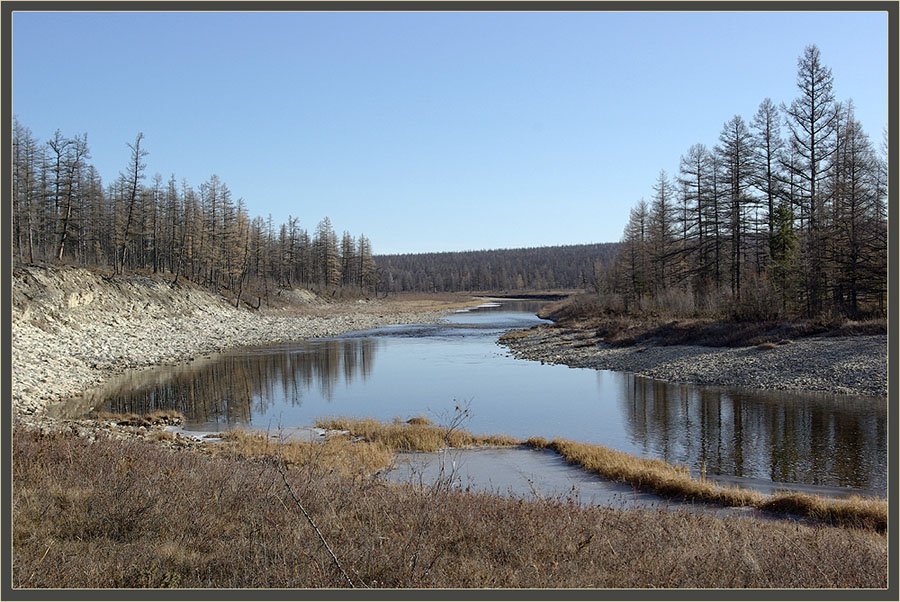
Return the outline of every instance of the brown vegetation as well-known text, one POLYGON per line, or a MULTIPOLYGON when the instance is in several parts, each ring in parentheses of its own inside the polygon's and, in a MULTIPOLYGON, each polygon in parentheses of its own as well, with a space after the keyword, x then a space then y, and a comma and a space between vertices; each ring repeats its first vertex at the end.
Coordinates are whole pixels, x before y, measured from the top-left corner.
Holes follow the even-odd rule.
MULTIPOLYGON (((633 587, 710 588, 884 588, 887 584, 887 538, 874 532, 761 521, 752 518, 728 519, 663 511, 620 511, 547 501, 530 502, 462 492, 426 490, 329 473, 315 464, 301 463, 286 469, 286 481, 304 504, 356 587, 605 588, 633 587)), ((343 587, 347 585, 297 508, 274 462, 168 451, 143 442, 89 441, 69 436, 17 431, 13 436, 13 588, 96 588, 167 587, 260 588, 343 587)))
MULTIPOLYGON (((589 333, 611 345, 620 346, 645 345, 698 345, 714 347, 733 347, 754 346, 769 343, 783 344, 793 339, 816 336, 884 335, 887 331, 886 319, 874 319, 861 321, 841 319, 805 319, 773 321, 739 321, 706 317, 690 317, 668 312, 654 312, 643 314, 623 314, 607 311, 596 294, 582 294, 546 306, 539 314, 543 318, 555 320, 555 326, 580 333, 589 333)), ((514 338, 510 332, 503 338, 514 338)))
POLYGON ((748 506, 775 513, 796 515, 826 522, 833 525, 884 531, 887 527, 887 503, 880 499, 854 497, 838 499, 791 493, 781 493, 770 496, 740 487, 724 487, 710 480, 694 478, 686 467, 671 465, 661 460, 641 458, 597 444, 580 443, 563 439, 546 440, 537 436, 524 441, 503 435, 473 435, 461 429, 436 426, 419 418, 413 423, 396 420, 388 425, 373 419, 332 418, 316 422, 320 428, 344 431, 369 443, 381 445, 392 451, 419 451, 430 452, 449 447, 460 448, 480 446, 509 446, 522 445, 555 451, 569 461, 605 478, 629 484, 639 489, 665 497, 732 506, 748 506))
POLYGON ((560 439, 531 438, 524 443, 533 447, 555 451, 571 462, 606 478, 631 484, 639 489, 668 497, 733 506, 751 506, 766 511, 807 517, 834 525, 885 531, 887 527, 887 503, 880 499, 853 497, 842 499, 835 499, 795 493, 778 493, 770 496, 738 487, 724 487, 709 480, 694 478, 685 467, 674 466, 660 460, 640 458, 595 444, 588 444, 560 439))
POLYGON ((383 423, 373 419, 331 418, 317 421, 316 426, 331 430, 348 431, 352 436, 363 437, 366 441, 383 444, 392 451, 414 451, 433 452, 447 447, 458 448, 485 446, 511 446, 518 445, 520 441, 505 435, 473 435, 458 428, 437 426, 418 417, 406 422, 398 420, 392 423, 383 423))
POLYGON ((185 418, 183 414, 175 410, 165 410, 159 409, 140 415, 133 413, 125 413, 99 412, 95 413, 94 417, 99 420, 114 422, 121 426, 149 427, 152 426, 183 424, 185 418))
POLYGON ((221 442, 207 445, 206 449, 215 455, 224 455, 236 458, 256 458, 275 459, 287 465, 316 465, 322 470, 346 476, 365 476, 390 466, 393 453, 383 443, 366 441, 352 442, 342 437, 329 437, 323 442, 277 440, 265 433, 233 430, 224 433, 221 442))

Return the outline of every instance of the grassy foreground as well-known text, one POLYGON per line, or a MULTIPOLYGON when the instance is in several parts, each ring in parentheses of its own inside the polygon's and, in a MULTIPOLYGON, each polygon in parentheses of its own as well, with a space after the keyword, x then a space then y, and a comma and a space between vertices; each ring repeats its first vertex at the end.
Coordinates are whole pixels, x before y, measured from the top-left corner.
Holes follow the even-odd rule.
POLYGON ((298 451, 283 470, 264 445, 247 440, 227 452, 214 455, 174 451, 143 441, 88 440, 72 436, 15 430, 13 437, 13 588, 183 587, 242 588, 344 587, 348 585, 295 503, 301 500, 355 587, 601 588, 640 587, 739 588, 884 588, 887 580, 887 538, 873 531, 713 517, 661 511, 621 511, 548 501, 527 502, 486 495, 392 485, 367 476, 365 470, 335 470, 327 459, 330 452, 342 457, 338 447, 306 457, 298 451))

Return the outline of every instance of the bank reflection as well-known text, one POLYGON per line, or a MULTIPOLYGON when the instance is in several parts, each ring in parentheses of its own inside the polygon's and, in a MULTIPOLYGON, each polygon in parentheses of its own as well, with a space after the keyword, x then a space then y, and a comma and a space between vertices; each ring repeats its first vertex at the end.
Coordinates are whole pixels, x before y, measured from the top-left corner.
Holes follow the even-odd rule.
POLYGON ((357 380, 367 380, 372 372, 379 341, 371 338, 351 338, 339 340, 321 340, 282 350, 277 349, 226 355, 207 362, 194 363, 168 372, 163 378, 157 373, 142 383, 140 375, 118 383, 115 390, 104 389, 96 392, 97 399, 105 399, 102 409, 111 412, 130 412, 142 414, 159 409, 174 409, 183 413, 190 424, 233 426, 250 424, 255 416, 265 414, 276 404, 300 405, 312 393, 327 401, 332 401, 335 387, 341 379, 348 384, 357 380))
POLYGON ((685 464, 697 473, 768 479, 779 482, 854 487, 883 495, 886 490, 886 477, 883 459, 886 455, 886 404, 865 404, 837 396, 758 391, 748 392, 668 383, 620 373, 622 394, 619 398, 625 426, 633 442, 647 454, 661 457, 670 462, 685 464))

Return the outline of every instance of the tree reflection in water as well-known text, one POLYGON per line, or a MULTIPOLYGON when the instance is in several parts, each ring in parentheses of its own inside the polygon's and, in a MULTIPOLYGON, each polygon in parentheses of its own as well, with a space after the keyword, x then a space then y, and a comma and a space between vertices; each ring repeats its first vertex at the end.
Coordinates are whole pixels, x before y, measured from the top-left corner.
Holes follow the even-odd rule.
POLYGON ((154 377, 152 382, 140 383, 141 375, 117 382, 114 390, 107 388, 94 392, 95 397, 106 399, 103 409, 110 412, 132 412, 141 414, 159 409, 172 409, 180 411, 193 423, 224 423, 228 425, 250 424, 253 415, 265 413, 276 401, 299 406, 309 391, 315 388, 324 399, 331 401, 334 387, 341 378, 348 383, 358 378, 365 380, 371 373, 379 341, 372 338, 349 338, 336 340, 321 340, 287 348, 225 355, 212 361, 191 364, 169 372, 166 378, 154 377))
POLYGON ((884 494, 886 487, 886 475, 882 459, 886 457, 886 403, 865 404, 833 395, 816 395, 769 391, 744 391, 666 383, 629 374, 621 374, 622 393, 620 403, 630 437, 646 454, 689 466, 698 473, 705 469, 707 474, 769 479, 779 482, 847 486, 884 494))

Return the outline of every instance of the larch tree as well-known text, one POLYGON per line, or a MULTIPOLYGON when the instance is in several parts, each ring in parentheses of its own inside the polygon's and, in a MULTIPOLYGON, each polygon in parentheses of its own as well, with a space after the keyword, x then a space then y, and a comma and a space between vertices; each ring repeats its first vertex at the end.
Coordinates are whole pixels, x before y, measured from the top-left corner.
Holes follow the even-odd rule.
POLYGON ((319 263, 319 284, 324 292, 335 288, 340 284, 340 259, 337 240, 330 218, 324 217, 317 226, 314 242, 319 263))
POLYGON ((364 290, 375 290, 378 283, 378 270, 373 255, 372 245, 370 241, 366 236, 361 234, 358 239, 357 252, 359 263, 358 273, 359 287, 364 290))
POLYGON ((670 282, 670 275, 668 265, 674 247, 676 219, 674 188, 665 171, 661 170, 653 188, 654 195, 651 201, 649 223, 651 258, 654 271, 654 285, 658 291, 666 290, 670 282))
POLYGON ((344 231, 342 236, 341 245, 341 282, 342 286, 351 286, 356 284, 358 280, 356 273, 358 267, 356 242, 348 231, 344 231))
POLYGON ((134 142, 127 145, 131 151, 131 156, 126 173, 120 175, 125 212, 125 218, 118 236, 118 247, 116 265, 116 272, 121 274, 128 262, 128 253, 135 213, 140 191, 140 183, 143 178, 146 165, 144 159, 149 153, 140 147, 144 136, 140 131, 136 136, 134 142))
POLYGON ((685 155, 681 156, 679 179, 681 185, 685 212, 689 214, 682 219, 690 222, 684 227, 686 243, 687 264, 695 293, 702 297, 706 295, 711 277, 709 273, 709 234, 710 226, 706 220, 711 195, 710 190, 710 153, 706 146, 698 143, 691 146, 685 155))
POLYGON ((776 204, 781 192, 780 182, 783 178, 779 168, 779 161, 784 145, 781 133, 782 117, 776 104, 769 98, 765 98, 761 103, 751 123, 756 170, 753 179, 754 185, 764 197, 766 205, 765 221, 767 226, 769 255, 772 255, 772 241, 775 227, 773 219, 776 204))
POLYGON ((730 235, 730 254, 731 258, 730 277, 732 295, 739 300, 741 293, 741 278, 743 267, 744 237, 747 209, 753 202, 748 193, 752 175, 754 171, 751 134, 744 121, 738 114, 725 123, 721 132, 718 153, 723 159, 724 173, 728 188, 727 201, 728 227, 730 235))
POLYGON ((827 173, 827 163, 834 150, 834 139, 837 114, 835 110, 832 71, 822 63, 820 50, 814 45, 806 47, 798 62, 797 86, 800 94, 789 106, 781 107, 786 115, 790 146, 796 157, 796 162, 786 166, 798 180, 797 190, 806 220, 804 236, 804 261, 807 314, 812 317, 821 314, 825 285, 824 267, 820 259, 824 253, 825 241, 823 223, 826 199, 823 181, 827 173))
POLYGON ((59 241, 56 253, 57 260, 62 260, 65 251, 65 247, 72 229, 73 211, 82 204, 80 197, 81 193, 80 186, 83 182, 84 178, 83 172, 85 160, 90 157, 86 135, 67 140, 63 165, 64 175, 63 186, 64 190, 60 208, 59 221, 59 241))

